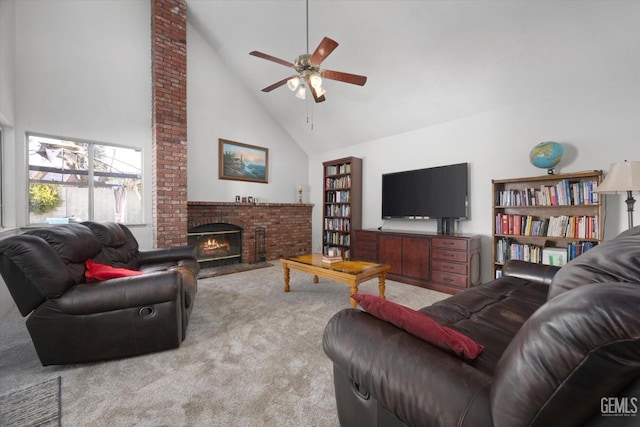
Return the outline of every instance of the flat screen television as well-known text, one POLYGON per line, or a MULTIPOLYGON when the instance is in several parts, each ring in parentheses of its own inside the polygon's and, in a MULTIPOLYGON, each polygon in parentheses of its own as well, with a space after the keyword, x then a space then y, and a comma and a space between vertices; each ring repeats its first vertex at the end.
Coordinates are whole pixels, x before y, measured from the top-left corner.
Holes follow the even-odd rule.
POLYGON ((468 215, 468 163, 460 163, 450 165, 382 174, 382 219, 466 219, 468 215))

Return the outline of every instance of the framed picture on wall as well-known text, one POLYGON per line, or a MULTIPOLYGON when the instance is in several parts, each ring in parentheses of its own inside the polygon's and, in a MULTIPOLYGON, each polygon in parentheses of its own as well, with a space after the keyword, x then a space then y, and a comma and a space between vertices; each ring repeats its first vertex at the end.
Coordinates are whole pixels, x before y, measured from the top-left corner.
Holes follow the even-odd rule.
POLYGON ((246 181, 262 183, 268 183, 268 148, 260 147, 224 139, 219 139, 219 179, 246 181))

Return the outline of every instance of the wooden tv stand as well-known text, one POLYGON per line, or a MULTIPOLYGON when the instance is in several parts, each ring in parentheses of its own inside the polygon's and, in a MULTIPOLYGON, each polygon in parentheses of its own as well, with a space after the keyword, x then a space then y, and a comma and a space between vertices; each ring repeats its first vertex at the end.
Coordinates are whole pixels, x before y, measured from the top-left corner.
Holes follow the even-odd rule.
POLYGON ((451 235, 412 231, 366 229, 355 231, 355 241, 353 258, 361 260, 391 265, 386 278, 451 294, 455 294, 480 283, 480 258, 481 236, 457 234, 451 235))

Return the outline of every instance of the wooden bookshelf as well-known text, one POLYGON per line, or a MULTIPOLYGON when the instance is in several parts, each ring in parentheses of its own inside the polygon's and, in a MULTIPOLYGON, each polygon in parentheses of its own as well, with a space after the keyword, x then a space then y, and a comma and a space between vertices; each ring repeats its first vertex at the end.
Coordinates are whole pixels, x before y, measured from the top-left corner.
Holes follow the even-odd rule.
POLYGON ((498 278, 501 274, 501 266, 509 259, 519 259, 530 262, 544 263, 553 263, 556 256, 550 257, 552 252, 559 252, 557 248, 566 250, 566 260, 570 260, 602 241, 602 197, 593 191, 603 180, 603 171, 588 171, 586 172, 537 176, 524 178, 492 180, 493 190, 493 224, 492 245, 493 275, 498 278), (546 247, 555 249, 545 251, 546 247))
POLYGON ((329 249, 333 249, 338 254, 347 259, 351 258, 351 248, 354 241, 355 230, 361 228, 362 206, 362 159, 354 157, 348 157, 325 162, 323 164, 323 231, 322 235, 323 247, 323 254, 328 254, 329 249))

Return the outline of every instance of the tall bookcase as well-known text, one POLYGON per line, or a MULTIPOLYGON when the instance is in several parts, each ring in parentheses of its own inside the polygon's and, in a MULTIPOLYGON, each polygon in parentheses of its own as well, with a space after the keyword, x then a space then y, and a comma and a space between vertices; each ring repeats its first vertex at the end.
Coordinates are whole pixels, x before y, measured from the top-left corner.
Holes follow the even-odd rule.
POLYGON ((530 262, 561 265, 601 242, 603 230, 602 199, 594 190, 602 181, 603 176, 602 171, 589 171, 585 172, 537 176, 525 178, 492 180, 493 188, 493 277, 500 277, 502 265, 509 259, 519 259, 530 262))
POLYGON ((362 203, 362 159, 354 157, 347 157, 323 163, 323 240, 323 254, 328 254, 329 249, 334 249, 336 253, 347 259, 351 257, 351 247, 354 240, 355 229, 361 229, 362 203))

